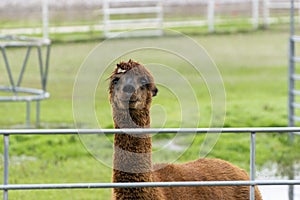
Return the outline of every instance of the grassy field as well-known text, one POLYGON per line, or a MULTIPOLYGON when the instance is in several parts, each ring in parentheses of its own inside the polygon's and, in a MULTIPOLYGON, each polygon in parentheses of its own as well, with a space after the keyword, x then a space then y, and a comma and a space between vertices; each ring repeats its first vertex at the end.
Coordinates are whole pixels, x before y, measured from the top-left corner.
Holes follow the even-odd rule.
MULTIPOLYGON (((226 92, 226 108, 225 127, 282 126, 287 126, 287 94, 288 32, 259 31, 251 33, 246 33, 207 35, 196 35, 191 37, 205 49, 217 65, 223 80, 226 92)), ((10 183, 38 183, 111 182, 111 169, 100 162, 90 154, 78 136, 12 136, 10 142, 10 183)), ((73 116, 72 103, 73 84, 80 66, 91 50, 101 41, 95 42, 58 44, 52 45, 48 90, 51 94, 51 98, 41 103, 42 108, 41 113, 41 128, 75 128, 73 116)), ((289 146, 287 135, 265 135, 257 135, 257 164, 260 169, 274 162, 284 167, 285 161, 294 158, 300 160, 295 146, 289 146)), ((208 157, 216 157, 228 160, 241 167, 249 170, 249 135, 222 134, 208 157)), ((9 193, 11 199, 108 199, 112 191, 108 190, 20 191, 13 191, 9 193)), ((25 103, 1 103, 0 116, 0 128, 16 128, 23 126, 25 119, 25 103)), ((155 104, 162 105, 168 117, 165 127, 176 127, 180 125, 177 112, 178 102, 168 100, 173 96, 164 94, 169 92, 163 88, 159 88, 160 92, 154 101, 155 104)), ((96 104, 96 113, 101 120, 101 128, 112 128, 111 112, 107 98, 107 90, 105 85, 98 90, 97 97, 101 98, 101 103, 96 104)), ((209 112, 211 108, 201 104, 209 102, 209 95, 205 88, 200 87, 195 93, 200 104, 201 116, 199 127, 209 127, 209 112)), ((177 161, 178 162, 197 159, 199 155, 199 148, 205 136, 198 136, 193 139, 193 143, 177 161)), ((141 42, 141 39, 122 39, 111 41, 112 46, 103 56, 107 56, 117 48, 128 44, 141 42)), ((16 49, 11 51, 12 64, 17 64, 24 54, 23 49, 16 49)), ((156 42, 164 42, 176 45, 178 38, 174 37, 152 38, 156 42)), ((3 69, 0 65, 0 84, 4 84, 7 79, 3 69)), ((31 76, 25 84, 34 85, 38 82, 37 76, 31 76)), ((182 63, 175 59, 169 62, 178 68, 182 63)), ((99 145, 100 151, 111 153, 111 149, 99 145)), ((156 142, 170 138, 168 136, 154 138, 156 142)), ((159 127, 160 121, 153 119, 153 127, 159 127)), ((189 108, 191 115, 186 121, 193 120, 193 108, 189 108)), ((137 59, 142 62, 147 56, 141 54, 137 59)), ((29 61, 33 66, 37 63, 34 58, 29 61)), ((299 138, 296 138, 296 144, 300 143, 299 138)), ((32 69, 33 75, 38 70, 32 69)), ((2 146, 2 138, 0 138, 0 146, 2 146)), ((157 57, 159 63, 161 58, 157 57)), ((2 172, 2 163, 0 168, 2 172)))

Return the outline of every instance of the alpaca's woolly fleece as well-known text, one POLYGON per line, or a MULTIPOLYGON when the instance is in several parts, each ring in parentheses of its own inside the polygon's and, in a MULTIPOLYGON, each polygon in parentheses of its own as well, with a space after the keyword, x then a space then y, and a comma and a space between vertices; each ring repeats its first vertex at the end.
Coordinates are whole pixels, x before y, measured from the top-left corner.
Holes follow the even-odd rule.
MULTIPOLYGON (((151 136, 147 134, 141 135, 125 134, 115 134, 114 141, 113 182, 159 182, 163 181, 168 182, 175 181, 210 181, 249 180, 249 177, 245 171, 225 161, 218 159, 207 159, 205 158, 182 164, 152 164, 152 145, 151 136)), ((129 62, 123 62, 119 63, 110 78, 109 95, 110 102, 112 106, 113 117, 115 128, 150 128, 150 109, 152 98, 158 91, 154 83, 154 80, 150 72, 142 65, 129 59, 129 62)), ((122 200, 248 200, 250 192, 249 186, 220 186, 206 187, 187 187, 137 188, 115 188, 113 191, 113 199, 122 200)), ((259 190, 255 186, 255 200, 262 200, 259 190)))

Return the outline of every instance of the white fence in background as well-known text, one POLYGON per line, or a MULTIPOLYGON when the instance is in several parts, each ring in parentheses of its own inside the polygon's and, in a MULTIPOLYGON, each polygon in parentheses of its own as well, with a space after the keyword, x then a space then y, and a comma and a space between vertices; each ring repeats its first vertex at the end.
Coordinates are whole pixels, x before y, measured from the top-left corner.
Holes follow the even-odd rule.
MULTIPOLYGON (((263 7, 262 15, 263 21, 263 25, 266 27, 273 23, 277 23, 279 19, 278 17, 272 17, 271 13, 276 13, 276 11, 291 10, 291 1, 283 0, 263 0, 263 4, 262 9, 263 7)), ((300 18, 300 0, 294 0, 294 8, 297 9, 298 9, 298 15, 300 18)), ((280 19, 281 21, 285 21, 287 22, 290 20, 289 17, 290 16, 284 16, 286 17, 280 19)))
MULTIPOLYGON (((14 20, 18 19, 19 14, 23 21, 28 16, 29 20, 42 21, 41 27, 27 27, 32 23, 25 23, 23 27, 19 27, 7 26, 10 24, 5 24, 0 30, 0 34, 43 34, 45 39, 52 33, 90 32, 97 31, 101 31, 107 37, 112 30, 126 30, 150 27, 159 30, 163 28, 169 28, 189 26, 190 27, 206 27, 209 32, 217 30, 216 25, 228 24, 234 21, 243 19, 249 21, 249 28, 257 29, 260 25, 267 27, 273 23, 284 22, 288 22, 290 4, 290 0, 207 0, 191 1, 137 0, 105 0, 85 1, 73 0, 72 3, 64 5, 63 1, 57 5, 48 0, 43 0, 41 5, 31 5, 24 6, 24 9, 17 8, 18 12, 14 12, 15 7, 9 6, 6 1, 8 8, 3 11, 10 10, 6 16, 10 16, 14 13, 14 20), (185 12, 183 17, 170 18, 170 13, 175 15, 178 11, 185 12), (78 25, 78 20, 87 18, 90 19, 78 25), (78 7, 82 8, 79 11, 78 7), (192 9, 192 14, 189 9, 192 9)), ((295 5, 299 9, 298 16, 300 12, 300 0, 296 0, 295 5)), ((4 11, 0 14, 6 17, 4 11)), ((0 11, 5 7, 5 3, 2 8, 0 6, 0 11)), ((36 4, 40 3, 40 1, 35 1, 36 4)), ((161 31, 155 33, 160 35, 161 31)))
MULTIPOLYGON (((121 31, 128 30, 128 28, 150 28, 155 30, 146 30, 138 32, 139 33, 135 32, 135 34, 146 36, 149 35, 156 35, 161 36, 163 33, 163 11, 162 0, 103 0, 103 31, 105 37, 113 37, 119 34, 121 31)), ((131 36, 130 34, 125 36, 131 36)), ((124 34, 121 35, 124 36, 124 34)))

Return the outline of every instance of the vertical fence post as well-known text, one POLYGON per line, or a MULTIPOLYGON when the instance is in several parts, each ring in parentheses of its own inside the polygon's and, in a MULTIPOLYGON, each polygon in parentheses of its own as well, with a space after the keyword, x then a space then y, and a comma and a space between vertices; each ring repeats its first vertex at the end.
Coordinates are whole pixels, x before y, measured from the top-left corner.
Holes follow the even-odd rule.
MULTIPOLYGON (((294 167, 294 163, 295 162, 291 161, 288 174, 288 179, 290 180, 294 180, 295 176, 294 169, 295 171, 294 167)), ((288 196, 289 200, 294 200, 294 187, 293 185, 289 185, 288 188, 288 196)))
MULTIPOLYGON (((256 171, 255 166, 255 160, 256 154, 255 156, 256 150, 256 134, 255 132, 251 132, 250 137, 251 140, 250 145, 250 180, 253 181, 255 180, 255 175, 256 171)), ((252 185, 250 187, 250 200, 255 200, 255 187, 256 186, 252 185)))
POLYGON ((263 3, 263 24, 264 28, 268 28, 270 23, 269 19, 270 17, 270 7, 269 9, 270 4, 270 0, 264 0, 263 3))
POLYGON ((50 54, 51 47, 49 42, 46 47, 46 55, 44 67, 44 73, 42 79, 42 88, 44 91, 45 92, 46 92, 47 80, 49 68, 50 54))
POLYGON ((6 53, 6 48, 4 47, 2 47, 1 50, 4 61, 5 67, 7 72, 11 87, 12 87, 12 90, 15 94, 16 92, 16 90, 14 81, 12 73, 10 63, 9 65, 8 57, 6 53))
POLYGON ((40 100, 36 101, 36 127, 39 127, 40 125, 40 101, 38 101, 40 100))
POLYGON ((30 119, 31 111, 30 104, 31 102, 30 101, 26 101, 26 127, 29 128, 30 128, 30 119))
POLYGON ((28 47, 26 53, 23 63, 19 76, 16 86, 19 87, 21 84, 25 70, 27 65, 31 50, 32 47, 30 47, 32 46, 28 47))
POLYGON ((208 31, 210 32, 214 32, 215 28, 214 30, 214 23, 215 7, 215 0, 209 0, 208 3, 207 10, 208 26, 208 31))
POLYGON ((253 28, 256 29, 258 28, 259 20, 259 0, 252 0, 252 12, 253 28))
MULTIPOLYGON (((291 0, 290 11, 290 29, 289 50, 289 78, 289 86, 288 96, 289 94, 288 103, 288 109, 289 114, 288 118, 289 122, 288 123, 291 128, 295 125, 294 122, 294 106, 293 106, 295 98, 293 93, 295 84, 293 77, 293 76, 295 72, 295 63, 294 59, 295 53, 295 43, 294 39, 295 29, 294 27, 295 23, 295 4, 294 0, 291 0)), ((288 194, 289 200, 293 200, 294 198, 294 187, 293 185, 289 185, 288 194)), ((290 170, 292 170, 289 174, 289 179, 294 179, 294 172, 293 165, 290 170)), ((289 135, 289 139, 291 143, 293 143, 294 137, 294 133, 290 131, 289 135)))
POLYGON ((109 27, 110 14, 109 11, 109 0, 103 0, 102 4, 103 16, 103 22, 104 28, 103 26, 104 37, 108 37, 109 27))
POLYGON ((43 0, 42 4, 42 8, 43 22, 43 37, 44 39, 48 39, 49 37, 49 31, 48 33, 49 27, 48 29, 49 23, 48 7, 48 0, 43 0))
MULTIPOLYGON (((294 60, 295 50, 293 36, 294 38, 294 0, 291 0, 290 17, 290 29, 289 48, 289 58, 288 62, 289 66, 288 73, 289 73, 288 92, 288 97, 289 95, 288 102, 288 123, 289 127, 293 127, 294 125, 294 109, 293 105, 294 99, 294 92, 293 94, 294 86, 294 81, 293 77, 295 65, 294 60)), ((293 133, 289 133, 290 135, 293 133)))
MULTIPOLYGON (((6 135, 5 133, 4 138, 4 185, 8 185, 9 171, 9 148, 8 150, 9 146, 9 135, 6 135)), ((4 200, 8 200, 8 190, 4 190, 3 193, 3 198, 4 200)))
POLYGON ((159 0, 157 4, 157 7, 158 5, 160 11, 157 13, 157 17, 159 21, 159 26, 158 24, 161 34, 160 32, 161 36, 163 33, 163 29, 164 15, 164 11, 163 0, 159 0))

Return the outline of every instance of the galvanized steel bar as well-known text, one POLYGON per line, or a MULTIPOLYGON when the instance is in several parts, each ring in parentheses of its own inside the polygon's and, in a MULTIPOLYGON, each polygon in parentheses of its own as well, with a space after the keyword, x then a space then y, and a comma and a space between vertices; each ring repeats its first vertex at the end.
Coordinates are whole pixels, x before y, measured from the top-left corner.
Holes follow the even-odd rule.
POLYGON ((30 105, 31 101, 26 101, 26 125, 29 129, 30 125, 30 120, 31 110, 30 105))
POLYGON ((18 184, 0 185, 0 190, 33 190, 56 189, 76 189, 109 188, 119 188, 142 187, 188 187, 219 186, 239 186, 262 185, 268 186, 279 185, 300 185, 300 180, 281 180, 283 181, 275 180, 270 180, 266 181, 260 180, 255 181, 194 181, 172 182, 145 182, 111 183, 69 183, 63 184, 65 183, 55 184, 18 184))
POLYGON ((36 127, 39 127, 40 123, 40 101, 38 101, 40 100, 36 101, 36 127))
POLYGON ((43 78, 44 72, 42 71, 44 71, 42 54, 41 46, 39 46, 38 48, 37 46, 37 51, 38 59, 39 67, 41 80, 43 83, 43 78))
MULTIPOLYGON (((256 147, 256 134, 255 132, 251 132, 250 137, 250 180, 253 181, 255 180, 255 175, 256 171, 255 167, 256 147)), ((250 187, 250 200, 255 200, 255 187, 256 186, 252 185, 250 187)))
POLYGON ((49 66, 50 58, 50 54, 51 46, 49 45, 47 45, 46 50, 46 56, 45 65, 45 69, 42 79, 42 88, 45 92, 46 91, 47 81, 49 66))
MULTIPOLYGON (((4 170, 3 174, 4 180, 3 179, 4 186, 7 186, 9 182, 8 183, 9 175, 9 135, 5 134, 4 137, 4 170)), ((4 189, 3 194, 3 198, 4 200, 8 200, 8 189, 4 189)))
MULTIPOLYGON (((44 93, 31 95, 25 96, 27 95, 21 96, 15 96, 9 97, 11 96, 5 97, 0 97, 0 102, 10 102, 15 101, 13 102, 19 101, 17 102, 31 101, 35 101, 42 100, 48 98, 49 98, 50 94, 47 92, 42 92, 44 93)), ((17 88, 19 89, 15 90, 17 92, 28 91, 27 88, 17 88)), ((1 91, 5 91, 7 90, 3 90, 1 91)))
MULTIPOLYGON (((295 113, 293 105, 295 102, 295 95, 298 95, 294 93, 295 85, 295 80, 293 77, 295 73, 295 61, 296 63, 295 54, 295 43, 297 39, 295 35, 295 4, 294 0, 291 0, 290 6, 290 29, 289 50, 289 70, 288 68, 289 78, 288 86, 289 91, 288 96, 289 94, 288 103, 288 112, 289 116, 288 117, 288 125, 291 126, 295 126, 295 113)), ((294 198, 294 189, 293 185, 290 185, 289 188, 288 194, 289 200, 293 200, 294 198)), ((289 132, 289 139, 293 144, 294 138, 294 134, 293 132, 289 132)), ((292 172, 289 177, 290 179, 294 179, 294 177, 293 172, 292 172)), ((292 165, 292 169, 293 171, 293 167, 292 165)))
POLYGON ((27 64, 28 60, 31 50, 31 48, 33 47, 29 46, 26 52, 26 53, 23 63, 19 76, 17 83, 17 85, 15 86, 19 87, 22 81, 23 77, 27 64))
POLYGON ((252 128, 148 128, 144 129, 140 128, 134 129, 6 129, 0 130, 0 135, 8 134, 13 135, 27 135, 25 134, 34 135, 58 135, 63 134, 61 135, 72 134, 118 134, 122 133, 135 134, 146 134, 144 133, 153 134, 159 133, 172 134, 176 133, 181 134, 185 134, 189 133, 198 134, 203 133, 201 134, 209 133, 207 134, 222 133, 234 133, 238 134, 255 132, 256 133, 273 133, 300 132, 300 127, 256 127, 252 128))
POLYGON ((2 55, 4 60, 6 69, 8 74, 8 79, 9 77, 10 84, 12 87, 12 91, 15 92, 16 92, 15 89, 15 85, 14 81, 10 67, 9 60, 8 62, 8 57, 7 57, 5 48, 1 48, 2 55))
POLYGON ((295 36, 295 30, 294 26, 295 20, 295 5, 294 0, 291 0, 290 6, 290 29, 289 48, 289 58, 288 63, 289 67, 288 71, 289 75, 288 90, 289 88, 288 94, 289 98, 288 99, 288 115, 289 113, 288 120, 289 126, 292 127, 295 125, 294 122, 294 109, 293 104, 295 99, 295 95, 294 90, 295 81, 293 77, 295 73, 295 59, 294 61, 295 53, 295 41, 297 41, 298 36, 295 36))
MULTIPOLYGON (((22 102, 22 101, 27 103, 27 113, 26 120, 27 126, 29 125, 28 120, 29 122, 30 116, 28 115, 29 111, 29 101, 39 101, 47 98, 50 96, 48 92, 46 92, 47 77, 48 73, 50 52, 50 47, 51 41, 47 38, 37 38, 18 36, 4 35, 0 35, 0 40, 6 40, 8 41, 1 42, 0 45, 2 55, 8 76, 9 86, 0 86, 0 91, 5 91, 14 95, 0 96, 0 102, 22 102), (32 48, 33 47, 37 47, 37 52, 38 62, 41 79, 41 89, 38 89, 21 87, 22 80, 26 69, 32 48), (27 49, 21 68, 15 83, 12 71, 8 58, 6 51, 8 47, 26 47, 27 49), (44 61, 42 51, 43 46, 46 46, 46 56, 44 61), (24 93, 28 95, 21 95, 24 93)), ((36 117, 40 117, 39 113, 37 113, 36 117)), ((38 107, 36 112, 40 112, 38 107)))
MULTIPOLYGON (((52 42, 47 38, 43 38, 43 39, 35 37, 31 37, 15 35, 0 35, 0 39, 2 40, 6 40, 11 41, 11 40, 21 42, 31 42, 29 43, 33 45, 32 46, 48 45, 52 42)), ((10 46, 11 43, 1 43, 1 45, 10 46)))
MULTIPOLYGON (((44 91, 40 89, 29 88, 23 87, 15 87, 15 91, 17 92, 26 93, 38 95, 45 95, 45 91, 44 91)), ((12 88, 10 87, 0 86, 0 90, 10 92, 8 91, 12 91, 12 88)))
MULTIPOLYGON (((292 160, 291 162, 293 163, 289 166, 290 170, 289 168, 288 178, 291 180, 293 180, 295 177, 295 173, 294 164, 292 160)), ((289 185, 288 188, 288 192, 289 200, 294 200, 294 187, 293 185, 289 185)))

